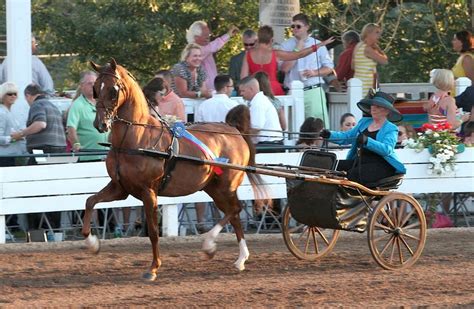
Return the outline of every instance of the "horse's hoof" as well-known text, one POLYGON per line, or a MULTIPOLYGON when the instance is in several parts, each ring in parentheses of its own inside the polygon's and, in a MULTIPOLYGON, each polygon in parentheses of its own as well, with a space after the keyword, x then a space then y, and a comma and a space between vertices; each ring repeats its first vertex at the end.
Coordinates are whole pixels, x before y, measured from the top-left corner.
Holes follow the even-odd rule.
POLYGON ((146 272, 148 273, 144 273, 143 276, 144 279, 150 281, 155 281, 157 277, 157 275, 158 274, 154 273, 146 272))
POLYGON ((245 265, 243 263, 241 264, 234 263, 235 268, 240 272, 245 270, 245 265))
POLYGON ((94 254, 98 254, 100 250, 100 242, 97 237, 98 236, 93 235, 89 235, 85 240, 87 248, 88 248, 90 252, 94 254))
POLYGON ((203 248, 203 252, 206 258, 206 259, 210 260, 213 259, 216 254, 217 251, 215 246, 214 248, 209 250, 204 250, 203 248))

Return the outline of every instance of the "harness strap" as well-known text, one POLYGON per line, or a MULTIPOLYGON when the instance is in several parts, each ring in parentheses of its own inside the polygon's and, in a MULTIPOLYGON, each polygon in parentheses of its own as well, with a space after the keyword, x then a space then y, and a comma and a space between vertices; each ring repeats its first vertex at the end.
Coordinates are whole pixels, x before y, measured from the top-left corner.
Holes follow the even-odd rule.
POLYGON ((173 134, 172 141, 168 150, 169 156, 169 158, 164 160, 164 175, 162 178, 162 180, 159 188, 158 193, 164 190, 171 179, 171 173, 174 169, 176 165, 177 160, 177 156, 179 156, 179 143, 175 136, 173 134))

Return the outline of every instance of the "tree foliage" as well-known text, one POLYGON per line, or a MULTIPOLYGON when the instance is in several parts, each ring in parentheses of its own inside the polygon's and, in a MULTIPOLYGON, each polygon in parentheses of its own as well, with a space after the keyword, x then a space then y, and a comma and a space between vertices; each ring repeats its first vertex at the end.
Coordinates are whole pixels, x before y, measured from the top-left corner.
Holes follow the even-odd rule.
MULTIPOLYGON (((186 43, 185 32, 193 21, 204 20, 208 22, 214 37, 221 35, 233 24, 243 30, 258 27, 258 1, 234 0, 119 0, 78 0, 74 1, 52 0, 32 0, 32 26, 41 44, 41 54, 73 54, 78 56, 54 58, 45 61, 51 71, 58 89, 75 85, 80 71, 87 69, 89 60, 103 63, 113 57, 127 68, 144 84, 158 69, 170 67, 179 60, 180 53, 186 43)), ((452 53, 450 41, 454 32, 470 28, 469 1, 454 0, 446 1, 435 0, 421 1, 386 0, 360 1, 336 0, 300 0, 301 10, 313 18, 313 23, 319 31, 320 37, 325 38, 332 34, 338 36, 350 29, 360 30, 368 21, 381 24, 384 30, 381 44, 389 56, 390 64, 381 68, 381 81, 386 82, 405 82, 426 81, 430 70, 434 68, 449 68, 453 65, 456 55, 452 53)), ((230 57, 241 50, 240 38, 236 36, 215 55, 220 72, 226 72, 230 57)))

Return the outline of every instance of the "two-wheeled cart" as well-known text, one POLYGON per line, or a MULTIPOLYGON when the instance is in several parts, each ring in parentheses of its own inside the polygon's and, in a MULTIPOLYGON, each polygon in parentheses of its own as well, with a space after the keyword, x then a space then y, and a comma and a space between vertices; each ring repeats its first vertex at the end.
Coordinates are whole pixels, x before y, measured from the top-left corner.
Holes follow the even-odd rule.
MULTIPOLYGON (((335 245, 341 230, 356 232, 367 232, 369 248, 375 261, 383 268, 393 270, 405 268, 415 263, 422 253, 426 239, 427 226, 423 209, 413 196, 394 191, 401 183, 404 175, 398 175, 383 179, 378 182, 365 186, 347 179, 344 173, 334 170, 337 162, 335 153, 313 150, 308 150, 303 153, 300 165, 296 166, 277 164, 269 164, 253 166, 244 166, 201 159, 188 156, 178 155, 179 159, 261 174, 287 178, 288 202, 282 213, 282 230, 285 243, 291 253, 299 259, 308 260, 316 260, 328 254, 335 245)), ((144 150, 147 154, 165 157, 169 154, 157 151, 144 150)))
POLYGON ((305 175, 299 180, 289 180, 288 203, 282 214, 282 230, 285 243, 292 254, 300 259, 309 260, 316 260, 330 253, 335 245, 341 230, 360 232, 367 231, 368 245, 374 259, 381 267, 391 270, 395 270, 408 267, 415 263, 422 253, 426 239, 426 221, 422 207, 412 196, 403 193, 391 191, 397 188, 401 183, 403 175, 398 175, 384 179, 367 187, 341 177, 337 172, 333 171, 336 161, 336 156, 332 153, 317 151, 308 151, 303 154, 300 166, 294 169, 299 173, 316 172, 312 175, 305 175), (322 168, 322 171, 315 172, 314 168, 322 168))

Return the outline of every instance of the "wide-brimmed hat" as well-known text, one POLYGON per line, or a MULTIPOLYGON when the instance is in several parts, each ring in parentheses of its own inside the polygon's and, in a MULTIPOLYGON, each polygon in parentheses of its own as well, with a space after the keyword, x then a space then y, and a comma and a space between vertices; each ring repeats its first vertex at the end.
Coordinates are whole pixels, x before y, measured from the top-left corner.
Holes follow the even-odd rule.
POLYGON ((393 106, 395 101, 393 97, 386 93, 378 91, 370 98, 366 98, 357 103, 357 105, 365 114, 370 114, 370 106, 373 105, 379 106, 388 109, 390 112, 387 119, 392 122, 396 122, 401 121, 403 117, 399 111, 393 106))

